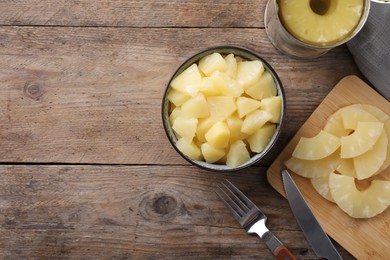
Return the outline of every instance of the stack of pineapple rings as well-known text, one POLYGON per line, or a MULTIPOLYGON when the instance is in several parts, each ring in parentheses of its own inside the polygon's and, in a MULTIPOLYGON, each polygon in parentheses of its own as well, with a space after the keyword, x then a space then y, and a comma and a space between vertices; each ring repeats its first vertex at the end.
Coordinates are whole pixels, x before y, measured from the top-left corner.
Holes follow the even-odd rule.
POLYGON ((390 177, 388 171, 384 171, 390 166, 390 116, 376 106, 365 104, 353 104, 340 109, 330 116, 324 128, 316 136, 308 138, 301 137, 290 158, 284 163, 288 168, 297 174, 310 179, 318 193, 328 200, 337 204, 341 209, 354 218, 370 218, 383 212, 390 204, 390 177))
POLYGON ((203 160, 209 163, 225 164, 229 167, 234 168, 248 161, 253 153, 259 153, 264 150, 270 141, 276 130, 276 124, 280 123, 282 102, 281 97, 277 95, 277 89, 273 78, 269 72, 264 69, 263 63, 259 60, 248 61, 232 54, 223 56, 219 53, 215 52, 202 58, 198 63, 194 63, 172 80, 170 89, 167 97, 170 102, 170 110, 169 121, 178 138, 175 145, 180 151, 192 160, 203 160))

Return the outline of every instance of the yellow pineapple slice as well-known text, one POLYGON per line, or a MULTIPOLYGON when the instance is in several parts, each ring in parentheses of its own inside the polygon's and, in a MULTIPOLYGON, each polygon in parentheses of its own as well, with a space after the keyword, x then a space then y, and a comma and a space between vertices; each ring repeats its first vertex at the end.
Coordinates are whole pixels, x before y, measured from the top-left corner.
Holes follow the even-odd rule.
POLYGON ((221 159, 225 154, 225 149, 221 148, 217 148, 206 142, 201 145, 201 152, 206 162, 210 163, 214 163, 221 159))
POLYGON ((387 135, 388 139, 387 154, 384 162, 382 166, 378 171, 378 173, 386 169, 390 166, 390 119, 389 119, 384 122, 384 129, 387 135))
POLYGON ((385 161, 388 152, 387 150, 388 144, 388 140, 387 135, 385 131, 383 131, 378 140, 374 145, 372 149, 371 149, 359 156, 353 158, 354 166, 356 174, 356 178, 360 180, 368 178, 378 172, 385 161))
POLYGON ((258 81, 257 81, 252 85, 245 89, 245 93, 249 95, 251 97, 255 99, 259 100, 277 95, 277 91, 274 79, 268 71, 264 71, 262 75, 258 81))
POLYGON ((373 147, 379 138, 383 130, 383 122, 358 122, 355 131, 351 135, 347 136, 341 136, 341 158, 352 158, 360 155, 366 152, 373 147))
POLYGON ((279 8, 281 20, 286 29, 296 38, 304 42, 320 46, 327 46, 343 40, 348 37, 358 24, 363 12, 363 0, 319 1, 307 1, 297 0, 293 1, 287 0, 279 0, 279 8))
POLYGON ((384 112, 384 111, 377 107, 373 105, 367 104, 353 104, 352 107, 356 107, 364 110, 368 112, 377 118, 379 121, 384 122, 390 119, 390 116, 384 112))
POLYGON ((246 145, 242 140, 238 140, 231 144, 231 145, 229 150, 227 154, 226 161, 227 166, 228 166, 232 168, 239 166, 246 162, 250 159, 250 155, 246 147, 246 145))
POLYGON ((263 151, 269 143, 276 130, 276 125, 274 124, 267 123, 259 129, 253 134, 249 137, 247 139, 251 151, 254 152, 259 153, 263 151))
POLYGON ((261 102, 257 100, 251 98, 245 97, 238 97, 236 101, 238 114, 240 118, 243 118, 244 116, 257 109, 261 106, 261 102))
POLYGON ((215 71, 210 77, 213 83, 222 95, 226 96, 239 97, 244 91, 242 86, 235 80, 229 77, 229 76, 222 72, 218 71, 215 71))
POLYGON ((187 142, 184 138, 180 138, 176 143, 176 147, 184 154, 188 157, 193 160, 201 160, 203 159, 200 148, 193 142, 187 142))
POLYGON ((333 172, 337 169, 341 162, 341 158, 339 156, 339 150, 337 150, 330 155, 321 159, 313 160, 307 160, 299 159, 295 157, 291 157, 287 160, 284 163, 287 168, 291 170, 295 173, 303 177, 310 178, 317 178, 321 177, 326 176, 333 172))
POLYGON ((225 72, 225 74, 232 78, 232 79, 236 79, 237 69, 237 61, 233 54, 230 54, 225 57, 225 61, 227 66, 225 72))
POLYGON ((355 130, 357 127, 358 122, 379 122, 379 120, 374 116, 370 113, 362 109, 355 106, 349 106, 342 109, 341 118, 343 122, 344 129, 350 129, 355 130))
POLYGON ((197 64, 193 64, 177 76, 171 81, 171 86, 172 88, 181 92, 184 94, 191 96, 195 96, 199 91, 201 86, 202 78, 201 74, 198 68, 197 64))
POLYGON ((318 160, 326 157, 330 155, 336 151, 340 146, 340 138, 329 133, 325 131, 321 130, 316 136, 308 138, 306 137, 301 137, 297 145, 294 150, 292 155, 293 157, 305 160, 318 160))
POLYGON ((352 217, 357 218, 368 218, 373 217, 383 212, 390 204, 390 181, 380 180, 373 180, 369 186, 369 187, 364 190, 360 190, 356 187, 354 178, 352 177, 332 173, 329 178, 329 185, 332 197, 338 206, 345 212, 352 217))
POLYGON ((259 129, 272 118, 272 114, 266 111, 260 110, 255 110, 246 116, 244 120, 241 128, 241 132, 251 135, 253 134, 259 129))
POLYGON ((247 138, 249 136, 246 134, 241 132, 241 128, 243 123, 243 119, 239 118, 236 114, 233 114, 226 119, 226 122, 229 128, 230 132, 230 143, 232 143, 237 140, 243 140, 247 138))
POLYGON ((230 131, 227 125, 224 121, 220 121, 216 123, 207 131, 205 135, 205 139, 212 145, 217 148, 225 148, 228 146, 230 138, 230 131))
POLYGON ((210 76, 212 74, 216 71, 220 71, 223 72, 227 69, 227 65, 225 60, 220 53, 212 53, 202 58, 199 62, 199 68, 206 76, 210 76))
POLYGON ((349 134, 354 130, 350 129, 345 129, 343 124, 342 117, 341 118, 344 108, 341 108, 330 116, 329 117, 323 129, 325 131, 333 135, 338 137, 350 135, 349 134))
POLYGON ((191 143, 196 132, 198 122, 199 121, 195 118, 177 117, 174 121, 172 127, 173 130, 181 137, 189 143, 191 143))
POLYGON ((185 117, 180 107, 175 107, 172 111, 169 116, 169 121, 171 125, 173 125, 173 121, 174 122, 176 118, 181 117, 185 117))
POLYGON ((207 102, 206 99, 202 93, 199 93, 199 94, 193 97, 192 97, 183 104, 182 103, 181 109, 183 113, 186 117, 193 118, 204 118, 209 116, 210 114, 209 107, 207 102))
POLYGON ((236 105, 234 97, 226 96, 208 96, 210 97, 206 97, 206 99, 208 103, 210 112, 210 115, 214 120, 218 121, 222 121, 224 120, 235 112, 237 108, 236 105))
POLYGON ((217 122, 214 118, 210 117, 205 118, 199 119, 196 131, 196 136, 198 140, 202 142, 206 142, 206 140, 205 135, 210 128, 217 122))
POLYGON ((340 158, 341 162, 340 165, 336 168, 337 172, 343 175, 353 177, 355 178, 356 177, 356 173, 354 163, 353 158, 340 158))
POLYGON ((171 89, 168 94, 167 96, 168 100, 172 103, 177 107, 182 105, 184 103, 189 99, 192 97, 174 89, 171 89))
POLYGON ((261 109, 268 112, 272 115, 272 117, 269 121, 273 123, 280 123, 282 107, 282 100, 281 96, 274 96, 272 97, 268 97, 261 100, 261 109))
POLYGON ((261 76, 264 71, 264 67, 261 61, 257 60, 253 60, 255 61, 244 61, 238 62, 237 67, 237 72, 236 79, 238 83, 244 90, 255 83, 255 82, 259 80, 261 76))
POLYGON ((310 181, 314 188, 322 197, 331 202, 335 202, 331 194, 329 184, 329 178, 330 174, 320 177, 312 178, 311 177, 310 181))
POLYGON ((221 95, 221 93, 219 89, 214 83, 211 77, 203 77, 202 80, 200 90, 200 92, 207 96, 214 96, 221 95))

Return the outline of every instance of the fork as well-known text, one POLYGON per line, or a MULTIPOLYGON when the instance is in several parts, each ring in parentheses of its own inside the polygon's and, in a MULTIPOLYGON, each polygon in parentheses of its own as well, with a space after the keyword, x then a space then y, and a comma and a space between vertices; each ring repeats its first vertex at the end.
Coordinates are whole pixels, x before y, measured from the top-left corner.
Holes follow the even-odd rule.
POLYGON ((258 235, 264 240, 266 245, 277 258, 279 260, 296 260, 294 256, 280 241, 266 226, 266 222, 267 218, 265 214, 247 197, 237 188, 230 181, 226 180, 226 183, 222 183, 222 187, 218 186, 219 190, 216 193, 226 207, 243 228, 250 234, 256 233, 258 235))

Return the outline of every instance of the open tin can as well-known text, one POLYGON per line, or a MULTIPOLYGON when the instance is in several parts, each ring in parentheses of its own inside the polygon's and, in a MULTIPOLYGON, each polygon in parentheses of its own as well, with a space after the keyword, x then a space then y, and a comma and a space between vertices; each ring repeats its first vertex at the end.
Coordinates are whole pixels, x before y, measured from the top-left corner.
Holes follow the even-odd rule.
POLYGON ((266 32, 269 39, 276 49, 277 49, 284 54, 296 58, 304 58, 308 59, 312 58, 316 58, 326 53, 333 48, 343 44, 347 42, 355 36, 361 30, 367 19, 370 7, 370 0, 363 0, 363 10, 359 21, 353 30, 349 33, 347 37, 328 45, 316 45, 302 41, 292 35, 284 26, 279 16, 280 14, 279 9, 278 0, 269 0, 266 7, 264 19, 266 32))

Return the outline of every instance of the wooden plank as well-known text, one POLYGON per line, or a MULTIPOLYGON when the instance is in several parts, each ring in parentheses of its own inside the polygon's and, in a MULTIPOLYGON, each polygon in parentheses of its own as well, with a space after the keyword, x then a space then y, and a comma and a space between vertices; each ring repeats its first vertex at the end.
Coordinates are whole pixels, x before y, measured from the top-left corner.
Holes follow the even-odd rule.
POLYGON ((183 61, 200 50, 213 46, 230 44, 252 49, 267 60, 279 74, 285 87, 288 108, 286 130, 276 148, 276 154, 281 149, 341 77, 358 72, 346 47, 337 48, 321 58, 309 61, 292 59, 280 54, 272 47, 262 29, 182 29, 91 28, 33 27, 2 27, 0 31, 0 162, 81 163, 155 164, 187 163, 170 147, 161 123, 161 101, 165 87, 171 75, 183 61))
MULTIPOLYGON (((192 258, 221 259, 229 257, 252 259, 260 256, 265 259, 274 259, 264 244, 258 237, 248 235, 239 226, 214 193, 218 184, 227 178, 237 185, 246 194, 268 215, 268 227, 301 259, 314 259, 315 255, 300 231, 285 200, 267 183, 265 168, 253 167, 239 174, 217 174, 200 170, 194 167, 122 166, 14 166, 0 165, 0 257, 6 259, 78 259, 98 257, 102 259, 122 258, 127 259, 153 259, 192 258)), ((344 259, 352 259, 347 252, 337 245, 344 259)))
POLYGON ((264 9, 267 1, 263 0, 261 1, 249 0, 244 2, 237 0, 220 1, 194 0, 186 1, 182 0, 178 1, 173 0, 169 1, 119 0, 99 0, 95 1, 85 0, 78 1, 56 0, 24 0, 20 1, 13 1, 11 5, 8 1, 0 1, 0 25, 8 25, 71 26, 103 26, 126 27, 264 27, 263 20, 264 9))

